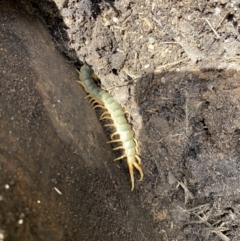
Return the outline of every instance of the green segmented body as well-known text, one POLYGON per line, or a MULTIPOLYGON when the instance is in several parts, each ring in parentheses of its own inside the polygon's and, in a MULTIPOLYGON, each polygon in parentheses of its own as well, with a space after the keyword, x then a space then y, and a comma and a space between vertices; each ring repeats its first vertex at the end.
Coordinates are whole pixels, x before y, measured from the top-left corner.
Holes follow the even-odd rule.
POLYGON ((94 104, 98 104, 94 107, 99 107, 105 110, 100 119, 111 119, 113 122, 113 124, 108 124, 105 126, 114 126, 117 130, 110 136, 113 140, 109 142, 122 142, 122 146, 117 147, 113 150, 123 149, 125 154, 120 157, 114 160, 118 160, 126 157, 130 173, 131 180, 132 186, 132 191, 134 189, 134 185, 133 166, 140 172, 140 181, 143 177, 143 172, 141 166, 141 160, 138 155, 139 155, 137 146, 137 142, 134 137, 134 134, 132 130, 125 117, 125 115, 121 105, 116 102, 110 94, 103 90, 97 85, 92 77, 94 73, 92 69, 89 65, 86 64, 81 67, 79 74, 80 74, 80 79, 79 83, 84 87, 85 91, 89 94, 88 97, 90 97, 94 104), (113 139, 114 135, 119 135, 119 139, 113 139))

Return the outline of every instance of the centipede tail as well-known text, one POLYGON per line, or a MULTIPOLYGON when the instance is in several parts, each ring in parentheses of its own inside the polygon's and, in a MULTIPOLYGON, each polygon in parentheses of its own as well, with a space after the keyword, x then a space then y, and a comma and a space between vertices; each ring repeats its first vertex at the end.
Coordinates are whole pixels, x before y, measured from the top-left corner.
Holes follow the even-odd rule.
POLYGON ((100 117, 100 120, 107 119, 111 119, 113 123, 111 124, 106 124, 105 126, 115 127, 116 131, 110 135, 111 139, 108 143, 114 143, 121 142, 121 145, 112 150, 118 150, 123 149, 125 153, 114 161, 122 159, 126 157, 129 170, 131 182, 131 190, 135 189, 134 188, 134 168, 136 168, 140 174, 140 181, 144 177, 141 165, 141 160, 139 156, 138 146, 137 141, 134 137, 134 134, 130 126, 125 117, 125 114, 130 114, 123 110, 120 104, 116 102, 110 94, 104 90, 103 90, 96 84, 93 78, 97 78, 92 69, 89 65, 85 64, 81 68, 79 73, 80 81, 77 82, 82 85, 84 89, 88 94, 86 98, 90 98, 90 102, 94 108, 100 108, 104 110, 104 111, 100 117), (117 134, 120 137, 117 139, 113 139, 117 134))

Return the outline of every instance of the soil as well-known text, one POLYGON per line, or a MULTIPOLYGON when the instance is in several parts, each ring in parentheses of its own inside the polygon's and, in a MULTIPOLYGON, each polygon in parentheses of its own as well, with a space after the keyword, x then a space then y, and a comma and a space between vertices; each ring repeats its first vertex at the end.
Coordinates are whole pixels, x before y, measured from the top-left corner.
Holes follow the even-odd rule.
MULTIPOLYGON (((165 0, 147 1, 92 1, 88 0, 48 1, 31 1, 30 13, 40 16, 46 23, 55 41, 55 46, 77 65, 86 62, 92 65, 95 72, 99 77, 103 88, 109 90, 116 100, 131 113, 131 122, 139 143, 145 180, 136 183, 136 200, 143 208, 131 215, 151 216, 148 220, 154 228, 138 236, 134 236, 132 240, 184 240, 193 241, 208 240, 212 241, 225 240, 240 240, 240 103, 240 83, 239 79, 240 59, 240 4, 233 0, 209 1, 169 1, 165 0)), ((125 179, 129 177, 124 161, 117 164, 124 169, 117 170, 126 174, 125 179)), ((127 235, 113 240, 131 240, 127 235)), ((135 229, 145 221, 140 217, 135 229)), ((111 192, 112 199, 118 192, 111 192)), ((102 182, 100 178, 96 182, 102 182)))

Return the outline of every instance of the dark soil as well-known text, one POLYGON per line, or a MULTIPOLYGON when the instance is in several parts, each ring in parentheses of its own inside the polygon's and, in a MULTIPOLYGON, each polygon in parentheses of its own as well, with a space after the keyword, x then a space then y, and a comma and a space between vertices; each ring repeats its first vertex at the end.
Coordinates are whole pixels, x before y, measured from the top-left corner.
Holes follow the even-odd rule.
MULTIPOLYGON (((142 232, 137 227, 139 236, 134 236, 132 240, 165 240, 180 240, 185 241, 214 240, 240 240, 240 119, 240 83, 239 79, 240 59, 240 5, 235 1, 169 1, 165 0, 149 1, 93 1, 88 0, 80 1, 72 0, 66 1, 54 0, 55 3, 46 1, 39 3, 33 1, 32 13, 39 15, 44 19, 55 41, 55 45, 74 62, 87 62, 93 66, 96 74, 100 77, 103 88, 109 90, 118 102, 131 113, 131 121, 139 143, 145 176, 143 181, 136 184, 137 202, 148 211, 141 216, 151 214, 150 222, 154 227, 154 231, 142 232), (156 233, 161 237, 150 236, 156 233)), ((117 170, 127 179, 129 174, 123 161, 117 165, 125 168, 117 170)), ((110 197, 115 199, 117 204, 121 195, 111 191, 110 197)), ((105 240, 131 240, 125 234, 117 239, 105 238, 105 240)), ((139 206, 139 211, 131 214, 138 216, 142 211, 139 206)), ((143 223, 144 219, 139 218, 137 226, 143 223)), ((97 183, 103 181, 99 175, 97 183)), ((121 227, 122 220, 115 225, 121 227)), ((92 229, 96 223, 91 223, 92 229)), ((103 189, 96 189, 97 193, 103 189)), ((106 217, 103 211, 102 218, 106 217)))

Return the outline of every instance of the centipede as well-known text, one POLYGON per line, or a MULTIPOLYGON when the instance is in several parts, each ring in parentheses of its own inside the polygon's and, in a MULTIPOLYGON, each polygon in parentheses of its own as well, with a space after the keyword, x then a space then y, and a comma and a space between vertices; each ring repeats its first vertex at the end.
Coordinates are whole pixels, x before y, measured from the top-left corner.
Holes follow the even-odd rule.
POLYGON ((92 103, 93 108, 100 108, 104 111, 101 113, 100 120, 104 120, 105 119, 110 120, 111 124, 106 124, 103 126, 113 127, 114 131, 110 136, 111 140, 107 142, 110 143, 121 144, 116 147, 112 150, 122 150, 123 154, 119 157, 113 160, 115 161, 120 160, 125 158, 126 159, 129 171, 131 184, 131 191, 135 190, 134 189, 134 168, 138 171, 140 175, 140 182, 143 178, 144 174, 141 165, 141 159, 139 153, 138 143, 134 136, 134 133, 131 126, 128 122, 125 116, 126 113, 120 104, 114 100, 113 96, 105 90, 102 89, 96 82, 96 76, 91 66, 85 63, 80 69, 79 74, 79 81, 77 81, 84 89, 87 94, 86 98, 90 98, 90 103, 92 103))

